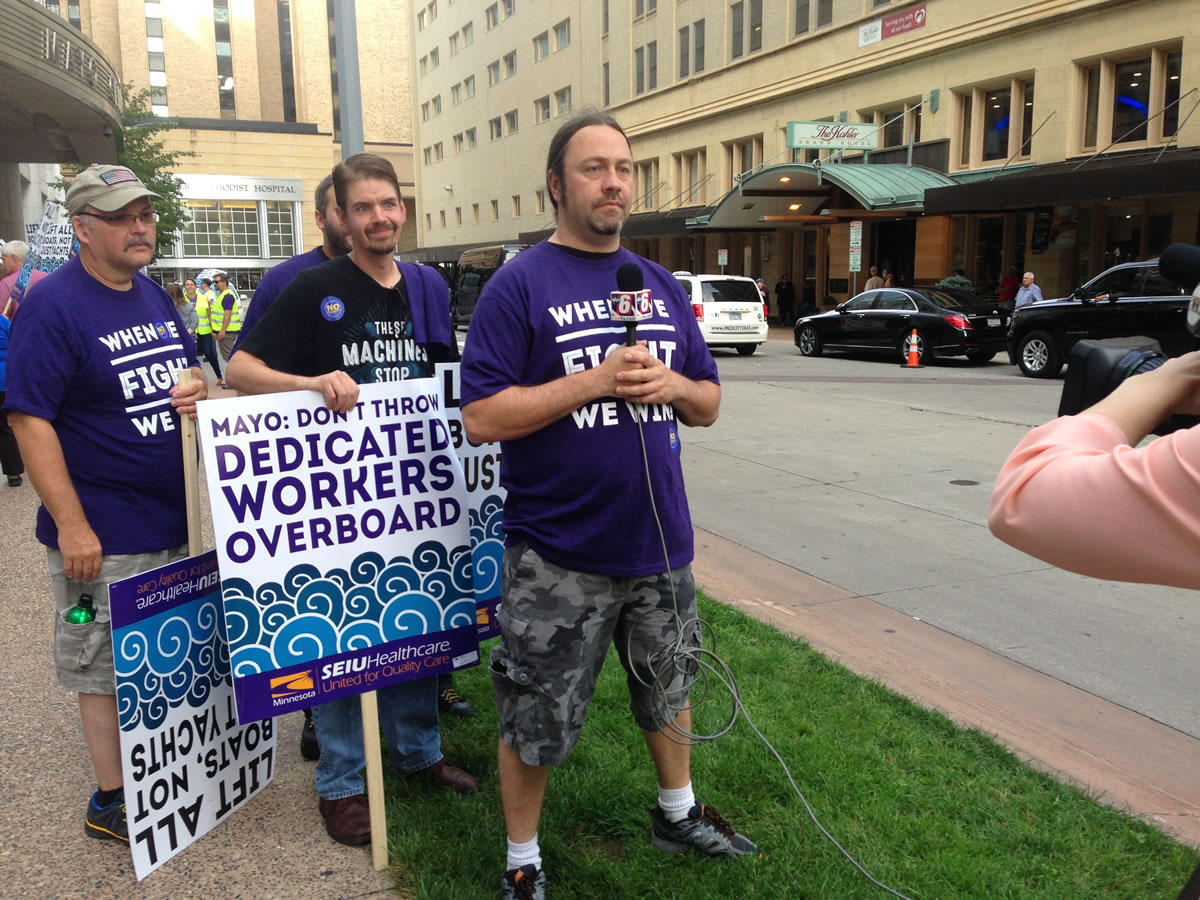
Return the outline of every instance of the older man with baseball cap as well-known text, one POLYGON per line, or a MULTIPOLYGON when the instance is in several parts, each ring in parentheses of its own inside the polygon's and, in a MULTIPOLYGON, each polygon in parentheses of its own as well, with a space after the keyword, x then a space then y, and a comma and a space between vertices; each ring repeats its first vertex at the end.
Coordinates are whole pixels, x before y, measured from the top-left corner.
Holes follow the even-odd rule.
MULTIPOLYGON (((85 811, 85 834, 128 843, 110 626, 108 584, 187 555, 187 527, 178 417, 195 414, 197 401, 206 398, 207 388, 192 341, 165 290, 139 272, 154 255, 157 215, 149 201, 156 197, 127 167, 95 164, 76 177, 65 200, 80 247, 79 254, 40 282, 33 302, 24 304, 12 325, 6 400, 11 423, 42 506, 37 513, 36 536, 46 546, 54 600, 54 656, 59 683, 78 694, 83 733, 99 784, 85 811), (191 383, 172 387, 176 374, 187 367, 194 371, 191 383), (68 612, 90 604, 96 614, 91 622, 68 612)), ((76 758, 77 750, 69 746, 60 757, 76 758)))

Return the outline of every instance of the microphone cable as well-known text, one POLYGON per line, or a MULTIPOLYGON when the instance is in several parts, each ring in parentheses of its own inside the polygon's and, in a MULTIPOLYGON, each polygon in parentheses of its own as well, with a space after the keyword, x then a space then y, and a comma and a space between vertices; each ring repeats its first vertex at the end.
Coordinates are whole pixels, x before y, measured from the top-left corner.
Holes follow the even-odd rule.
POLYGON ((736 679, 729 665, 714 651, 704 647, 703 635, 706 631, 715 647, 715 634, 710 623, 698 617, 684 622, 679 613, 674 579, 671 574, 670 555, 655 499, 642 420, 633 403, 626 400, 626 405, 637 426, 650 505, 664 555, 666 578, 670 588, 676 628, 675 639, 647 657, 651 677, 648 681, 638 673, 632 652, 632 634, 626 638, 626 654, 631 674, 642 686, 650 689, 655 700, 660 700, 671 714, 671 721, 661 723, 661 733, 675 743, 690 745, 716 740, 729 732, 736 723, 739 713, 780 765, 790 785, 818 830, 870 883, 890 895, 905 900, 910 898, 875 878, 821 823, 781 755, 751 719, 742 701, 736 679), (707 699, 710 691, 710 682, 728 691, 732 702, 729 716, 720 727, 706 735, 679 728, 675 721, 683 711, 695 709, 707 699), (697 702, 689 699, 696 684, 701 685, 701 697, 697 702), (686 635, 698 633, 701 639, 694 643, 688 641, 686 635), (680 685, 672 690, 671 685, 681 679, 680 685))

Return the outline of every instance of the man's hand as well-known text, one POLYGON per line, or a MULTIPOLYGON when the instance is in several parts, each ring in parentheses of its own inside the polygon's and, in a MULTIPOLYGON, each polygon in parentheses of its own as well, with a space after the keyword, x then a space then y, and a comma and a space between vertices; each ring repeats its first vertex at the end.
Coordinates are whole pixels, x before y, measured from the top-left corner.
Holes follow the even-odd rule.
POLYGON ((320 376, 308 378, 305 388, 322 392, 328 407, 335 412, 345 413, 355 408, 358 402, 359 386, 347 373, 341 370, 336 370, 320 376))
POLYGON ((177 384, 169 390, 172 399, 171 404, 180 416, 189 416, 193 419, 197 419, 196 402, 207 399, 207 380, 202 370, 194 367, 191 370, 193 374, 192 378, 185 384, 177 384))
POLYGON ((100 573, 102 561, 102 549, 99 539, 89 525, 84 521, 79 524, 59 528, 58 539, 59 548, 63 558, 64 574, 67 579, 83 582, 95 581, 100 573))
POLYGON ((685 379, 649 352, 646 342, 640 341, 633 347, 624 346, 614 351, 609 357, 619 357, 623 365, 615 375, 614 395, 635 403, 649 404, 653 403, 672 404, 680 395, 682 384, 685 379))

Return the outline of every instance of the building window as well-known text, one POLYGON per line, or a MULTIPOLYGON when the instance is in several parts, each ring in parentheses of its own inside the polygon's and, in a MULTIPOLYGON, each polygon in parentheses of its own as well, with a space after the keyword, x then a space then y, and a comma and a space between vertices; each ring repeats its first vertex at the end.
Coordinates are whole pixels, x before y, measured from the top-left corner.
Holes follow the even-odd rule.
POLYGON ((455 207, 455 224, 460 227, 463 224, 462 209, 461 207, 455 207))
POLYGON ((477 225, 480 223, 480 219, 479 204, 475 203, 476 204, 472 204, 472 218, 473 224, 477 225))
POLYGON ((1082 149, 1103 149, 1112 144, 1156 143, 1174 137, 1179 124, 1178 103, 1180 95, 1181 54, 1179 47, 1160 47, 1152 50, 1148 56, 1122 60, 1103 59, 1082 70, 1084 90, 1083 102, 1085 113, 1080 137, 1082 149))
POLYGON ((516 52, 512 51, 505 55, 503 59, 505 72, 505 78, 509 78, 516 74, 517 64, 516 52))
POLYGON ((431 71, 437 69, 440 64, 440 56, 438 48, 433 48, 429 55, 431 71))
POLYGON ((154 116, 165 117, 169 115, 167 95, 167 87, 161 8, 156 4, 152 5, 148 4, 146 10, 147 51, 148 55, 151 111, 154 116))
POLYGON ((462 42, 464 49, 473 43, 473 24, 469 22, 461 28, 462 42))
POLYGON ((808 33, 810 25, 810 0, 795 0, 794 15, 795 20, 794 35, 800 35, 808 33))
POLYGON ((535 213, 540 215, 546 213, 546 193, 544 189, 539 189, 535 191, 535 213))
POLYGON ((491 219, 493 222, 498 221, 499 213, 498 200, 494 199, 490 201, 491 219))
POLYGON ((280 50, 281 81, 285 122, 296 122, 296 106, 290 8, 290 0, 279 0, 277 13, 280 50))
POLYGON ((512 216, 515 218, 519 217, 521 213, 521 202, 520 195, 512 195, 511 200, 512 216))
POLYGON ((690 26, 685 26, 678 31, 679 60, 678 76, 681 80, 687 78, 689 74, 690 58, 690 26))
POLYGON ((681 205, 694 205, 706 203, 705 185, 707 180, 706 173, 706 152, 703 148, 675 155, 675 180, 681 187, 679 201, 681 205))
POLYGON ((442 229, 445 229, 446 225, 446 214, 445 210, 439 210, 439 224, 442 229))
POLYGON ((485 9, 485 26, 486 30, 490 30, 498 26, 499 22, 499 5, 494 3, 485 9))
POLYGON ((754 52, 760 50, 762 46, 762 33, 763 29, 762 16, 762 0, 749 0, 749 52, 754 52))
POLYGON ((705 67, 705 20, 701 19, 696 21, 693 26, 694 44, 694 72, 699 73, 703 71, 705 67))
POLYGON ((762 136, 753 137, 731 142, 725 144, 726 162, 730 175, 728 188, 736 188, 742 178, 750 174, 762 162, 762 136))
POLYGON ((657 42, 653 41, 647 44, 647 90, 655 90, 657 86, 657 42))
POLYGON ((477 145, 477 134, 476 129, 473 127, 466 130, 465 135, 467 150, 474 149, 477 145))
POLYGON ((430 105, 428 101, 426 101, 421 104, 421 117, 422 121, 427 121, 430 117, 430 105))
POLYGON ((452 106, 456 106, 460 104, 462 100, 462 87, 461 83, 459 83, 451 86, 451 96, 452 106))
MULTIPOLYGON (((261 246, 258 203, 254 201, 228 200, 184 200, 190 219, 181 232, 184 256, 223 257, 261 257, 261 246)), ((280 256, 291 255, 281 251, 280 256)), ((283 246, 282 236, 278 245, 283 246)))
POLYGON ((563 116, 569 114, 571 110, 571 87, 566 87, 555 92, 555 107, 557 116, 563 116))
POLYGON ((506 133, 512 134, 518 130, 518 111, 514 109, 505 114, 505 127, 506 133))
POLYGON ((535 114, 535 122, 540 123, 549 120, 551 113, 550 99, 548 95, 534 100, 535 114))
POLYGON ((216 46, 219 102, 220 114, 222 118, 236 118, 233 71, 231 52, 230 13, 228 0, 214 0, 213 5, 214 30, 216 46))
POLYGON ((903 146, 907 144, 910 136, 914 142, 921 141, 921 115, 922 107, 920 98, 914 98, 901 104, 864 114, 864 118, 873 121, 879 128, 879 149, 903 146))
POLYGON ((554 26, 555 42, 555 51, 564 49, 570 44, 570 20, 567 19, 554 26))
POLYGON ((601 32, 602 36, 607 36, 609 32, 609 0, 602 0, 601 16, 602 20, 601 24, 602 26, 601 32))
POLYGON ((442 103, 440 94, 434 96, 431 101, 432 115, 435 117, 441 114, 442 110, 442 103))
POLYGON ((425 213, 425 229, 427 232, 432 230, 432 213, 425 213))
MULTIPOLYGON (((957 131, 959 144, 958 160, 961 168, 969 168, 989 163, 1002 162, 1012 158, 1028 158, 1030 154, 1034 92, 1034 80, 1013 79, 1009 82, 985 88, 979 87, 958 94, 960 125, 957 131)), ((913 139, 920 139, 918 132, 913 139)), ((915 127, 919 129, 919 118, 915 127)))
POLYGON ((460 155, 464 150, 464 136, 461 132, 454 135, 452 139, 455 153, 460 155))
POLYGON ((634 185, 635 209, 642 211, 656 209, 655 197, 657 188, 657 178, 658 166, 657 159, 635 164, 634 185))
POLYGON ((515 0, 503 0, 503 6, 505 18, 509 18, 513 16, 515 12, 515 0))
POLYGON ((502 120, 499 116, 489 120, 489 134, 490 140, 498 140, 502 135, 502 120))
POLYGON ((425 147, 422 152, 423 152, 424 165, 428 166, 432 164, 432 147, 425 147))
POLYGON ((285 258, 294 255, 296 243, 294 227, 293 206, 290 202, 264 201, 267 227, 268 256, 272 258, 285 258))
POLYGON ((730 53, 731 60, 739 58, 743 55, 744 29, 744 3, 740 2, 733 4, 730 8, 730 34, 731 38, 730 53))
POLYGON ((441 161, 444 157, 444 151, 443 142, 440 141, 435 143, 433 147, 434 155, 434 161, 441 161))
POLYGON ((820 28, 832 24, 833 18, 833 0, 817 0, 817 18, 816 27, 820 28))
POLYGON ((533 57, 535 62, 539 61, 549 55, 549 36, 548 32, 543 32, 533 39, 533 57))
POLYGON ((639 95, 645 92, 645 51, 644 47, 637 47, 634 52, 635 84, 635 94, 639 95))
POLYGON ((475 77, 472 75, 463 80, 464 95, 464 99, 471 99, 475 94, 475 77))
POLYGON ((449 40, 449 46, 450 54, 453 58, 459 51, 459 43, 460 37, 458 32, 450 35, 449 40))
POLYGON ((487 66, 488 76, 488 80, 489 86, 493 86, 499 83, 501 79, 500 68, 500 60, 495 60, 487 66))

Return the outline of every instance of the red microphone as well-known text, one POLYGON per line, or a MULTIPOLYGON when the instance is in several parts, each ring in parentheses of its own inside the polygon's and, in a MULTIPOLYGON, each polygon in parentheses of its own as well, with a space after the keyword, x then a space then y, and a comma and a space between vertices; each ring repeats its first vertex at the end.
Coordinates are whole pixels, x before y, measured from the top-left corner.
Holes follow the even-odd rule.
POLYGON ((643 289, 644 277, 641 268, 635 263, 630 262, 621 265, 617 271, 617 280, 618 290, 610 293, 609 308, 611 321, 626 324, 626 346, 635 346, 637 323, 652 318, 651 291, 643 289))

